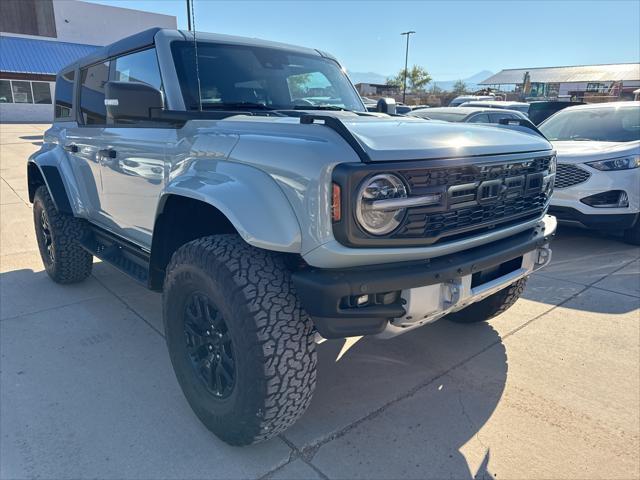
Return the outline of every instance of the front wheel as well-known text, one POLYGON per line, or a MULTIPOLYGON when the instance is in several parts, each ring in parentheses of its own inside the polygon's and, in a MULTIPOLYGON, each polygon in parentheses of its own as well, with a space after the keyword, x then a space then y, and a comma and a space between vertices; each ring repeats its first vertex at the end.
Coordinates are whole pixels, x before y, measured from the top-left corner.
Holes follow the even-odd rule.
POLYGON ((196 414, 206 427, 227 443, 234 445, 247 445, 273 437, 293 424, 309 405, 316 382, 316 355, 312 321, 302 308, 294 292, 289 272, 281 255, 251 247, 236 235, 220 235, 198 239, 183 246, 175 252, 167 269, 163 297, 163 313, 167 345, 175 373, 186 398, 196 414))
POLYGON ((519 299, 523 292, 527 281, 527 276, 517 281, 505 288, 476 303, 470 305, 462 310, 448 314, 445 318, 456 323, 474 323, 486 321, 508 310, 519 299))

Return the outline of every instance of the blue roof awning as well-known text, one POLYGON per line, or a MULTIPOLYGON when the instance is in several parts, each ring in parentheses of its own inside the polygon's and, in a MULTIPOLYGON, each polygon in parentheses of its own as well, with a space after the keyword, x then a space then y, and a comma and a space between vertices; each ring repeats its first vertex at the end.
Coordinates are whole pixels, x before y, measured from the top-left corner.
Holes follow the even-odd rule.
POLYGON ((65 66, 101 47, 90 45, 45 40, 32 39, 17 37, 0 36, 0 72, 54 75, 65 66))

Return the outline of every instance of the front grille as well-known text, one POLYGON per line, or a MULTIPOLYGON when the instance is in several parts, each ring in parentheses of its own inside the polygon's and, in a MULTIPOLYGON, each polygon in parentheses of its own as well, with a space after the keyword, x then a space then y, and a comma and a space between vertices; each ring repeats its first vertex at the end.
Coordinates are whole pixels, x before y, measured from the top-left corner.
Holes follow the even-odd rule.
POLYGON ((557 163, 557 167, 555 184, 555 188, 565 188, 582 183, 589 179, 591 175, 590 173, 572 164, 557 163))
POLYGON ((503 221, 532 219, 541 215, 546 205, 548 197, 545 193, 525 197, 520 197, 513 200, 502 200, 486 206, 478 205, 440 213, 429 214, 412 209, 408 215, 405 223, 395 235, 399 237, 439 237, 450 232, 465 230, 472 228, 474 233, 483 226, 494 225, 503 221))
POLYGON ((473 165, 404 171, 400 172, 407 181, 411 195, 418 195, 439 189, 445 192, 446 204, 439 207, 418 207, 410 208, 402 224, 390 237, 397 239, 422 239, 434 243, 438 241, 464 238, 495 227, 518 223, 541 216, 547 207, 552 191, 552 186, 545 183, 545 176, 549 174, 550 157, 543 157, 524 161, 493 165, 473 165))
POLYGON ((546 157, 499 165, 478 166, 474 165, 451 167, 403 171, 402 174, 409 184, 410 189, 413 194, 420 194, 423 188, 433 187, 445 185, 451 186, 500 178, 504 178, 543 172, 549 170, 550 157, 546 157))

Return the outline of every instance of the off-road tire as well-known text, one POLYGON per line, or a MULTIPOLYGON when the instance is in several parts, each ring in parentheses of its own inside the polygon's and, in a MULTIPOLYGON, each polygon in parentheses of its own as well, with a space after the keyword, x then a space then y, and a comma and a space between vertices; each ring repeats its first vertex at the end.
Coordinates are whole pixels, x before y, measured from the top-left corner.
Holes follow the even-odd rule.
POLYGON ((309 316, 302 308, 294 291, 289 271, 286 267, 283 255, 251 247, 237 235, 217 235, 198 239, 184 245, 175 252, 166 270, 163 298, 163 315, 167 346, 176 376, 185 396, 195 413, 204 425, 224 441, 232 445, 247 445, 271 438, 291 426, 309 406, 316 383, 316 356, 313 325, 309 316), (208 389, 192 363, 185 336, 186 309, 190 296, 202 294, 207 296, 224 321, 232 341, 235 376, 233 387, 227 398, 218 398, 208 389))
POLYGON ((522 294, 527 282, 527 277, 519 280, 479 302, 473 304, 459 311, 448 314, 445 318, 457 323, 473 323, 482 322, 490 319, 503 313, 516 303, 522 294))
POLYGON ((87 278, 91 273, 93 262, 93 256, 81 247, 79 243, 86 231, 84 220, 58 212, 46 186, 40 186, 35 192, 33 204, 34 223, 39 250, 46 271, 52 280, 60 284, 69 284, 81 282, 87 278), (46 222, 46 230, 42 222, 46 222))
POLYGON ((628 229, 623 232, 623 236, 624 240, 628 243, 636 246, 640 245, 640 218, 638 218, 634 226, 628 229))

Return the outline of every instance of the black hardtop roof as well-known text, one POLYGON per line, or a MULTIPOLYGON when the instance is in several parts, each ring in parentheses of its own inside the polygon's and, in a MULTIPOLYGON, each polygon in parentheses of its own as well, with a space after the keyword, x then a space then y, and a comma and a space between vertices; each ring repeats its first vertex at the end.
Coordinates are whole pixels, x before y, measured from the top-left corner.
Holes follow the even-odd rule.
POLYGON ((154 40, 156 33, 162 29, 157 26, 122 39, 111 44, 104 46, 68 65, 60 71, 63 72, 73 69, 81 68, 127 52, 140 49, 154 44, 154 40))
MULTIPOLYGON (((91 53, 64 67, 60 72, 65 72, 73 69, 82 68, 122 54, 152 46, 159 31, 165 30, 179 33, 184 39, 191 38, 186 36, 192 32, 187 32, 180 30, 172 30, 155 27, 124 38, 111 44, 97 49, 91 53)), ((255 38, 247 38, 228 35, 197 32, 198 39, 204 41, 212 41, 224 43, 259 46, 284 49, 304 53, 318 55, 335 60, 333 56, 325 52, 319 50, 281 43, 263 40, 255 38)))

